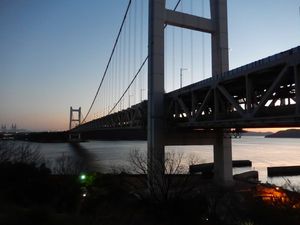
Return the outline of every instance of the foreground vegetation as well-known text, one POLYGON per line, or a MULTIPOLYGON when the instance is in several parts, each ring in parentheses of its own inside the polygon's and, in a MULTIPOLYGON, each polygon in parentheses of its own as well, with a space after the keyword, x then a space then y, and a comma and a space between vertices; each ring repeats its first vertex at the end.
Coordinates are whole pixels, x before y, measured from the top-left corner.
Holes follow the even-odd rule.
POLYGON ((9 145, 5 143, 0 143, 0 224, 6 225, 61 224, 98 224, 113 225, 118 224, 139 225, 143 224, 147 225, 208 224, 248 225, 252 224, 263 225, 299 225, 300 217, 300 199, 298 194, 269 186, 237 183, 235 188, 223 189, 213 184, 210 180, 201 178, 196 175, 180 175, 181 169, 180 164, 181 156, 171 155, 167 157, 166 169, 170 175, 164 176, 161 185, 154 191, 147 189, 147 180, 143 172, 145 164, 145 157, 134 151, 130 158, 136 175, 130 175, 127 170, 118 171, 113 174, 106 174, 87 172, 83 173, 79 164, 70 160, 67 156, 60 157, 55 166, 48 166, 38 150, 28 145, 9 145))

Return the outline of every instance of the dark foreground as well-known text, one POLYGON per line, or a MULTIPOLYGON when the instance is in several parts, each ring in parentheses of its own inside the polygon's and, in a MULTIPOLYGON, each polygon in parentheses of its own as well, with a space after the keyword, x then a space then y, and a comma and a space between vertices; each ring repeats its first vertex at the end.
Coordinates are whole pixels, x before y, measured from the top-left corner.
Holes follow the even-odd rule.
POLYGON ((145 176, 139 175, 117 174, 113 175, 89 173, 76 176, 64 175, 51 175, 51 171, 42 165, 38 167, 22 163, 1 163, 0 168, 1 181, 0 186, 0 224, 11 225, 69 224, 78 225, 85 224, 118 225, 122 224, 135 225, 176 225, 182 224, 197 225, 206 224, 215 225, 219 224, 242 225, 256 224, 263 225, 269 224, 276 225, 300 225, 300 198, 299 194, 282 190, 274 187, 242 183, 237 183, 235 188, 223 189, 216 186, 210 181, 197 176, 181 175, 167 176, 157 195, 147 191, 145 176))

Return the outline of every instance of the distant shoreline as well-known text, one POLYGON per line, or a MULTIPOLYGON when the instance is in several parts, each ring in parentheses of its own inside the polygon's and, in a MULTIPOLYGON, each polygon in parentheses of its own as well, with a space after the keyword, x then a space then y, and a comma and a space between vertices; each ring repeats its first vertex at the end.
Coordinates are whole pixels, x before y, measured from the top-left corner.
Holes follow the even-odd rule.
POLYGON ((265 138, 300 138, 300 129, 287 129, 289 130, 279 131, 273 134, 267 135, 266 134, 265 138))
MULTIPOLYGON (((0 133, 0 140, 13 140, 26 141, 42 143, 65 143, 69 142, 69 136, 67 131, 62 131, 58 132, 22 132, 13 134, 5 135, 4 133, 0 133)), ((289 130, 279 131, 275 133, 269 132, 248 132, 242 133, 242 137, 254 136, 269 138, 300 138, 300 129, 287 129, 289 130)), ((92 135, 90 134, 85 134, 82 141, 93 140, 108 140, 108 134, 105 135, 101 134, 92 135)), ((132 138, 124 138, 127 140, 147 140, 141 136, 132 135, 132 138)), ((117 138, 113 140, 124 140, 117 138)), ((119 135, 122 136, 124 135, 119 135)))

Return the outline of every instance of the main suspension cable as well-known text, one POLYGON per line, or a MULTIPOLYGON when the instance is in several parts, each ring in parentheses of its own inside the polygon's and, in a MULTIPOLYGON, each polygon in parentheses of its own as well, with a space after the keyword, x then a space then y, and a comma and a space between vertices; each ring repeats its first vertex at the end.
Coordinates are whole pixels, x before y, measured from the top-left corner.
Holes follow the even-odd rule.
POLYGON ((101 80, 100 85, 99 85, 94 98, 88 111, 82 122, 83 123, 85 122, 92 108, 99 93, 101 87, 103 83, 105 77, 107 73, 112 58, 117 44, 121 33, 122 31, 123 26, 127 17, 128 11, 129 11, 132 0, 129 0, 124 17, 123 18, 121 25, 119 29, 117 37, 114 43, 114 45, 107 64, 103 75, 101 80))

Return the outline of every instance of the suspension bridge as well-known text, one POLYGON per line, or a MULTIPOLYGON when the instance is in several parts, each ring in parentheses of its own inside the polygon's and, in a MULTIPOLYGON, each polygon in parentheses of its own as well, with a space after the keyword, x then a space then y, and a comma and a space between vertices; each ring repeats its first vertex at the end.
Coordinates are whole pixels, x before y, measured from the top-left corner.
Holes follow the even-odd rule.
POLYGON ((293 127, 300 126, 300 47, 296 47, 229 71, 228 55, 227 0, 221 0, 199 1, 190 0, 188 5, 182 0, 169 3, 164 0, 150 0, 148 5, 143 1, 129 0, 126 10, 109 59, 98 88, 87 113, 81 122, 81 109, 70 109, 70 134, 75 135, 87 133, 118 135, 122 133, 143 132, 147 134, 148 148, 148 172, 149 180, 156 173, 164 173, 164 146, 169 145, 214 145, 214 172, 216 181, 223 184, 230 184, 232 180, 232 163, 231 141, 228 131, 232 129, 271 127, 293 127), (77 118, 72 115, 77 112, 77 118), (96 113, 92 116, 93 109, 96 113))

